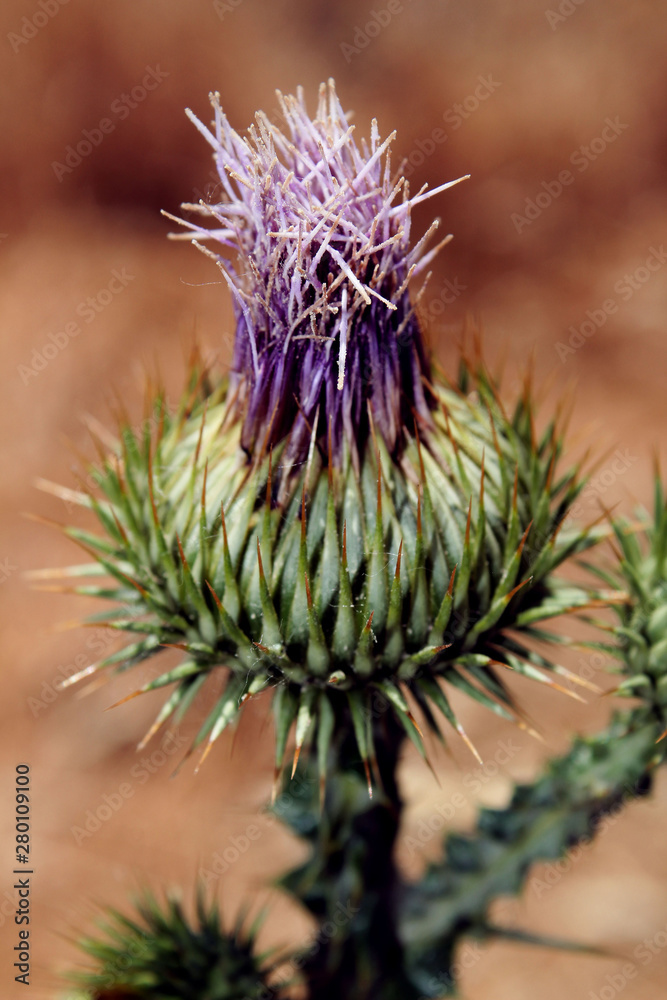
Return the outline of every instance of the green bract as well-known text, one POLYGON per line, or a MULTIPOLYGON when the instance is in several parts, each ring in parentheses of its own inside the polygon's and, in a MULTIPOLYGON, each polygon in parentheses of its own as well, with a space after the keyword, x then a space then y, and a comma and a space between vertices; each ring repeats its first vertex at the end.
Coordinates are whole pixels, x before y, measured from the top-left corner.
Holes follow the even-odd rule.
POLYGON ((71 979, 82 988, 82 998, 93 997, 97 1000, 113 1000, 117 998, 199 1000, 268 1000, 276 995, 267 982, 266 955, 254 955, 254 940, 256 925, 244 934, 241 919, 229 934, 222 929, 217 904, 206 904, 201 892, 197 897, 195 922, 188 920, 179 901, 168 897, 163 904, 147 892, 136 904, 138 921, 114 910, 108 910, 101 925, 102 937, 86 937, 80 941, 80 947, 94 964, 92 969, 72 974, 71 979))
POLYGON ((394 459, 378 435, 366 441, 358 470, 350 460, 337 468, 314 447, 304 467, 282 466, 283 443, 250 461, 239 445, 240 426, 222 383, 211 392, 201 392, 196 371, 178 412, 170 415, 159 400, 157 420, 137 432, 122 424, 117 450, 96 474, 104 498, 78 494, 79 502, 94 512, 104 532, 102 537, 71 528, 66 530, 94 556, 96 564, 69 569, 70 575, 100 574, 111 580, 78 588, 81 593, 114 599, 122 606, 108 617, 109 626, 141 638, 78 676, 109 666, 123 670, 173 645, 185 651, 183 662, 141 689, 174 686, 151 732, 173 713, 183 713, 215 667, 229 668, 227 685, 195 739, 210 745, 237 716, 245 700, 272 687, 279 768, 293 722, 297 751, 314 736, 323 772, 330 742, 342 714, 353 725, 362 759, 373 760, 370 716, 380 703, 389 704, 419 747, 422 739, 409 704, 416 703, 434 730, 436 709, 466 738, 447 698, 447 688, 457 688, 497 713, 522 723, 502 674, 504 668, 556 686, 552 675, 568 672, 531 650, 530 637, 545 638, 536 626, 555 615, 586 605, 587 593, 555 579, 553 572, 565 558, 591 545, 591 532, 559 530, 581 487, 576 471, 556 472, 562 441, 553 423, 536 439, 530 398, 526 393, 507 418, 488 375, 465 364, 458 386, 433 385, 436 404, 431 421, 415 428, 402 455, 394 459))
POLYGON ((620 548, 619 565, 609 572, 597 566, 588 567, 603 581, 626 592, 627 599, 614 607, 619 621, 613 631, 615 640, 613 644, 597 643, 600 648, 621 660, 623 677, 617 692, 638 697, 661 725, 664 737, 667 726, 667 511, 661 480, 656 475, 653 519, 644 511, 638 511, 638 521, 633 526, 625 519, 612 522, 613 533, 620 548))

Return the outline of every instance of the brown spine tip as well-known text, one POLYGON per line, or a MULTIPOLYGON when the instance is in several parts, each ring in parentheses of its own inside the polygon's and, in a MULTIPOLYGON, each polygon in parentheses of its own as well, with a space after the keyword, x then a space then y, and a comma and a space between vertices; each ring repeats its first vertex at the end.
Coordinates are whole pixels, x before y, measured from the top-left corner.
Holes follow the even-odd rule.
POLYGON ((459 722, 455 721, 455 727, 457 731, 472 754, 480 765, 483 765, 483 760, 475 746, 459 722))
POLYGON ((108 711, 115 708, 120 706, 137 697, 143 693, 145 693, 144 689, 140 689, 124 697, 106 708, 105 711, 108 711))
POLYGON ((505 600, 507 605, 513 597, 519 590, 532 581, 533 577, 531 575, 517 585, 506 595, 505 600))
POLYGON ((182 562, 184 567, 189 570, 189 566, 186 558, 184 552, 184 551, 179 537, 177 533, 176 536, 177 544, 180 556, 182 562))
POLYGON ((132 586, 145 598, 149 596, 147 591, 144 587, 131 577, 121 571, 118 571, 121 576, 132 586))
POLYGON ((465 538, 465 544, 466 548, 469 544, 469 540, 471 524, 472 504, 472 496, 471 496, 468 510, 466 527, 465 538))
POLYGON ((223 531, 224 545, 226 552, 229 549, 228 542, 224 509, 222 502, 220 508, 221 514, 221 523, 223 531))
POLYGON ((524 533, 521 539, 517 551, 520 556, 522 552, 529 533, 532 526, 533 521, 531 520, 524 533))
MULTIPOLYGON (((114 522, 126 545, 129 545, 129 540, 127 535, 123 527, 118 518, 114 509, 112 507, 111 511, 114 521, 114 522)), ((154 514, 156 526, 158 522, 157 515, 154 508, 154 514)), ((154 507, 154 501, 153 503, 153 509, 154 507)))
POLYGON ((408 710, 407 715, 410 721, 423 741, 424 735, 422 731, 417 723, 415 718, 411 711, 408 710))
POLYGON ((275 805, 277 798, 280 781, 281 769, 279 766, 275 766, 272 784, 271 797, 271 806, 275 805))
POLYGON ((372 781, 369 763, 368 759, 364 757, 364 768, 367 784, 369 799, 373 799, 372 781))
POLYGON ((142 751, 153 737, 165 720, 160 721, 159 717, 151 726, 137 746, 137 751, 142 751))
POLYGON ((214 589, 207 579, 205 582, 208 588, 214 599, 219 610, 223 610, 222 602, 216 593, 214 589))
POLYGON ((301 751, 301 746, 296 746, 295 749, 292 768, 291 775, 291 779, 293 779, 295 775, 301 751))
POLYGON ((403 540, 402 538, 399 544, 399 548, 397 557, 395 573, 395 578, 397 581, 400 577, 401 561, 403 544, 403 540))
POLYGON ((203 765, 205 761, 210 753, 213 746, 213 741, 209 740, 194 770, 194 773, 197 774, 203 765))
POLYGON ((454 585, 455 577, 457 570, 457 564, 456 564, 451 574, 447 594, 450 598, 453 594, 454 585))

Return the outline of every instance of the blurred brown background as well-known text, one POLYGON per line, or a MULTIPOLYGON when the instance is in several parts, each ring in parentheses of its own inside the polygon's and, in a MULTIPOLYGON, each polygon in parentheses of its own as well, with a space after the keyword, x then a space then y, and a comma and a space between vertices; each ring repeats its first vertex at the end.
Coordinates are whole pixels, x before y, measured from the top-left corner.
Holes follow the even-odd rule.
MULTIPOLYGON (((286 943, 313 930, 297 908, 264 888, 269 878, 299 857, 302 848, 260 815, 270 784, 271 754, 265 704, 247 713, 234 746, 226 739, 196 778, 189 767, 169 781, 178 752, 146 771, 134 749, 161 701, 146 698, 105 714, 105 708, 150 675, 150 667, 83 697, 53 688, 60 669, 91 661, 111 644, 106 632, 55 631, 60 622, 97 610, 82 599, 32 591, 21 575, 27 570, 79 561, 79 553, 55 531, 20 516, 27 510, 64 522, 76 516, 64 502, 34 490, 37 475, 74 487, 76 458, 63 440, 90 454, 82 413, 109 421, 108 397, 114 387, 133 413, 140 414, 143 371, 160 369, 173 399, 195 333, 206 352, 224 366, 232 327, 228 294, 212 264, 186 245, 166 243, 169 225, 158 213, 204 194, 211 180, 209 150, 182 113, 186 105, 208 122, 207 93, 218 89, 233 126, 245 129, 256 109, 274 110, 276 86, 289 93, 301 83, 314 110, 318 82, 332 75, 363 136, 375 115, 384 134, 397 128, 396 154, 408 157, 412 185, 436 184, 468 172, 472 179, 428 203, 415 222, 420 233, 436 212, 456 238, 437 261, 424 318, 437 358, 451 369, 464 316, 481 316, 491 357, 508 351, 507 394, 532 352, 539 376, 554 378, 547 408, 570 381, 577 383, 573 449, 611 447, 580 506, 581 517, 594 518, 601 502, 626 508, 649 498, 652 448, 664 453, 667 284, 667 124, 667 23, 661 3, 636 0, 516 0, 511 4, 425 0, 364 1, 272 0, 115 0, 4 0, 0 13, 1 149, 0 273, 3 461, 0 536, 3 696, 0 707, 3 812, 0 821, 0 995, 25 996, 12 980, 11 803, 15 763, 32 765, 34 841, 32 997, 59 996, 53 972, 71 962, 74 950, 60 935, 89 925, 96 901, 121 904, 136 885, 193 884, 196 871, 255 824, 262 833, 218 881, 224 910, 230 918, 248 892, 273 907, 262 937, 269 943, 286 943), (74 829, 126 785, 132 794, 91 837, 77 838, 74 829)), ((498 917, 536 930, 611 947, 626 958, 599 959, 502 944, 467 954, 463 993, 470 1000, 587 1000, 617 995, 648 1000, 667 995, 667 947, 659 946, 646 962, 634 950, 643 939, 666 941, 665 781, 661 778, 653 801, 633 806, 546 892, 533 884, 522 901, 500 904, 498 917), (638 971, 630 982, 619 971, 630 956, 638 971)), ((482 787, 478 800, 502 805, 512 780, 532 777, 541 758, 566 746, 569 734, 602 726, 612 706, 606 698, 584 706, 522 686, 524 699, 545 732, 545 748, 463 704, 464 722, 490 762, 508 736, 519 749, 482 787)), ((400 860, 413 875, 438 851, 439 835, 415 852, 412 841, 436 807, 461 789, 474 764, 455 742, 450 756, 434 755, 442 786, 409 753, 403 776, 409 804, 400 860)), ((569 664, 600 677, 601 661, 573 652, 569 664)), ((469 824, 475 799, 470 791, 454 825, 469 824)), ((194 723, 186 722, 177 736, 193 735, 194 723)))

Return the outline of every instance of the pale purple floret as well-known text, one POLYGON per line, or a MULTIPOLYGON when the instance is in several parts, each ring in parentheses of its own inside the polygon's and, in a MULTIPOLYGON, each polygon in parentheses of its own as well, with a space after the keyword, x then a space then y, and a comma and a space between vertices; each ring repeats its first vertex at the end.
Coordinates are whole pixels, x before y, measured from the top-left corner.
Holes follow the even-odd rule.
POLYGON ((321 86, 316 118, 308 117, 301 88, 295 97, 278 94, 287 135, 260 112, 245 138, 232 129, 220 106, 219 95, 210 95, 215 114, 212 132, 189 111, 188 115, 213 148, 221 185, 220 202, 182 206, 204 217, 202 224, 177 220, 190 231, 183 236, 202 248, 199 241, 215 241, 235 253, 231 258, 209 253, 218 263, 232 293, 237 324, 232 377, 244 409, 242 443, 249 453, 288 438, 286 461, 304 461, 313 439, 325 450, 330 426, 334 457, 341 457, 346 441, 355 459, 369 433, 369 409, 377 433, 382 435, 390 451, 399 451, 406 427, 413 428, 415 413, 428 419, 428 365, 418 324, 408 293, 408 283, 421 273, 445 241, 426 254, 424 250, 438 223, 411 249, 409 244, 412 207, 456 182, 410 197, 404 177, 391 174, 388 148, 396 133, 381 142, 376 121, 372 122, 370 140, 358 146, 331 82, 321 86))

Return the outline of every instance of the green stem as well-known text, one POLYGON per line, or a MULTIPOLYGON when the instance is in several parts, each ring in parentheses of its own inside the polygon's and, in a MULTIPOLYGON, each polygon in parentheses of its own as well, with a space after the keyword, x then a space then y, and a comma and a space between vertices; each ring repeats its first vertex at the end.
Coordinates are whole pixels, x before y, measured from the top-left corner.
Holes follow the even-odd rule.
POLYGON ((317 782, 313 780, 308 791, 292 796, 288 785, 282 798, 288 805, 278 810, 287 822, 312 844, 312 855, 303 866, 287 875, 281 883, 308 908, 318 921, 319 931, 303 950, 299 964, 310 987, 310 996, 321 1000, 412 1000, 418 996, 405 978, 402 946, 397 933, 397 917, 402 889, 394 859, 394 848, 401 816, 402 805, 396 782, 396 772, 404 731, 391 712, 372 720, 377 758, 376 772, 381 780, 381 788, 375 781, 372 801, 369 797, 365 772, 349 720, 340 719, 335 731, 344 735, 332 751, 322 814, 318 817, 317 782))

